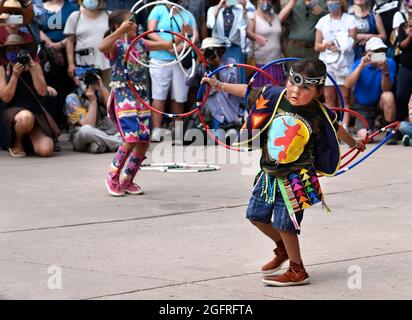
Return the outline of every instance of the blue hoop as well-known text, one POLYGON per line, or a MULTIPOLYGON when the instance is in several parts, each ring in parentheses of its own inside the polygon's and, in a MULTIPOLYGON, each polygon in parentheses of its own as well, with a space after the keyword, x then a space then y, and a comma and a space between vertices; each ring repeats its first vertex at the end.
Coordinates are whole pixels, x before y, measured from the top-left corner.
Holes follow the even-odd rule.
MULTIPOLYGON (((284 63, 285 62, 303 60, 299 58, 293 58, 289 57, 291 58, 283 58, 274 60, 268 63, 259 69, 264 70, 270 66, 276 64, 284 63)), ((326 76, 330 79, 334 86, 336 91, 338 94, 341 106, 344 107, 344 102, 343 95, 339 87, 339 86, 333 78, 328 72, 326 76)), ((250 81, 253 83, 258 73, 256 71, 252 76, 250 81)), ((344 113, 340 111, 339 120, 341 122, 342 122, 344 113)), ((248 87, 245 97, 246 96, 250 93, 250 88, 248 87)))

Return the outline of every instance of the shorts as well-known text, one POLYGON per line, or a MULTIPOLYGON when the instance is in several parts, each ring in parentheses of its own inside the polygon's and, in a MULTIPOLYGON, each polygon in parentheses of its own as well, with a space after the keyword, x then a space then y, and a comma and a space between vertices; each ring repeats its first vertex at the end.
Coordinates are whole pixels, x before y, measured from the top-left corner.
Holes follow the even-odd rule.
MULTIPOLYGON (((375 132, 374 128, 376 116, 378 115, 378 110, 379 102, 373 105, 367 106, 361 104, 356 101, 355 101, 351 108, 352 110, 357 112, 362 116, 364 117, 368 124, 370 132, 375 132)), ((366 127, 364 125, 363 123, 360 119, 356 117, 354 129, 357 131, 366 127)))
MULTIPOLYGON (((164 101, 168 98, 169 88, 171 88, 171 99, 179 103, 185 103, 187 100, 189 88, 185 83, 185 77, 183 73, 179 64, 176 64, 172 66, 167 66, 160 68, 156 67, 150 68, 151 83, 152 89, 152 99, 164 101)), ((150 61, 159 64, 165 64, 171 61, 166 61, 154 59, 150 61)))
MULTIPOLYGON (((275 199, 274 204, 268 204, 262 196, 262 184, 259 180, 253 189, 252 194, 246 213, 246 218, 250 220, 268 224, 272 223, 273 227, 278 230, 300 234, 300 230, 295 229, 295 227, 289 215, 289 213, 280 191, 279 186, 276 186, 275 199), (273 217, 273 223, 272 220, 272 215, 273 217)), ((303 210, 296 214, 296 219, 300 227, 303 216, 303 210)))
MULTIPOLYGON (((333 78, 339 86, 344 86, 345 84, 345 80, 347 76, 347 75, 340 74, 340 73, 332 68, 327 68, 327 73, 328 71, 329 75, 333 77, 333 78)), ((325 83, 325 86, 334 86, 334 85, 328 76, 325 83)))

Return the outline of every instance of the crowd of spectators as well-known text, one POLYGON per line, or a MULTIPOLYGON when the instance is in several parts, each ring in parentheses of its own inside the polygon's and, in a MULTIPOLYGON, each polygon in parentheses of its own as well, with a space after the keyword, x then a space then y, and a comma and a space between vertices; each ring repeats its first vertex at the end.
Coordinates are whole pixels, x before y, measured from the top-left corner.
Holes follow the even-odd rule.
MULTIPOLYGON (((371 130, 397 120, 402 121, 400 135, 390 142, 411 145, 412 120, 412 1, 408 0, 212 0, 171 0, 184 9, 171 10, 171 5, 158 4, 147 7, 134 17, 140 31, 162 29, 180 32, 185 25, 192 26, 193 34, 188 35, 205 55, 211 71, 226 63, 244 63, 251 61, 260 67, 271 61, 284 57, 307 58, 320 58, 343 92, 344 106, 341 106, 332 82, 327 81, 323 99, 328 107, 352 108, 365 116, 371 130)), ((106 107, 109 91, 110 64, 108 58, 97 49, 108 28, 108 16, 112 9, 130 9, 137 1, 131 0, 0 0, 0 145, 14 157, 23 157, 29 154, 48 156, 59 150, 58 136, 53 129, 49 114, 60 129, 69 133, 74 150, 95 153, 115 151, 122 139, 107 119, 106 107), (92 81, 82 74, 90 69, 95 76, 92 81)), ((145 76, 151 105, 159 110, 178 114, 189 111, 195 103, 194 97, 200 84, 198 80, 206 70, 197 62, 195 66, 172 63, 185 47, 181 42, 175 50, 150 52, 150 67, 145 76)), ((204 109, 212 129, 233 127, 238 129, 244 117, 243 101, 224 93, 213 93, 204 109)), ((216 76, 226 82, 246 83, 250 75, 240 68, 223 71, 216 76)), ((173 127, 173 122, 153 113, 152 124, 152 141, 160 141, 159 129, 166 126, 173 127)), ((267 71, 279 85, 284 85, 287 77, 287 65, 272 65, 267 71)), ((359 124, 345 114, 344 127, 353 127, 361 138, 366 134, 359 124)), ((172 39, 170 34, 150 33, 150 38, 172 39)), ((261 86, 267 83, 267 79, 258 75, 254 85, 261 86)), ((155 1, 141 1, 146 4, 155 1)))

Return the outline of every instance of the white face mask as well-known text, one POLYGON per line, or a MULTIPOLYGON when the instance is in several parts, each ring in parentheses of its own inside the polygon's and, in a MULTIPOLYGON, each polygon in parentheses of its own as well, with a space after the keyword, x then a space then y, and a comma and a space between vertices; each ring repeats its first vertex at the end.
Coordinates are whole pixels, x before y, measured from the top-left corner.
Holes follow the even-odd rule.
POLYGON ((96 10, 98 8, 99 4, 99 0, 83 0, 82 5, 87 9, 92 10, 96 10))

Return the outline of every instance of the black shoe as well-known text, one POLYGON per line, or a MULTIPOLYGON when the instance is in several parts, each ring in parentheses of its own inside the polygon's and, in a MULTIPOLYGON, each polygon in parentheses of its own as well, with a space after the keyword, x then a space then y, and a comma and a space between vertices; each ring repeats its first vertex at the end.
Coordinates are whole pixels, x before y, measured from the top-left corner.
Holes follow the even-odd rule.
POLYGON ((61 151, 61 147, 59 142, 58 139, 54 139, 54 152, 59 152, 61 151))
POLYGON ((411 139, 409 135, 404 135, 402 139, 402 142, 404 146, 410 146, 411 144, 411 139))
MULTIPOLYGON (((396 136, 397 135, 393 135, 386 143, 388 145, 396 145, 398 144, 398 140, 396 136)), ((387 131, 386 134, 387 137, 391 132, 392 131, 387 131)))

